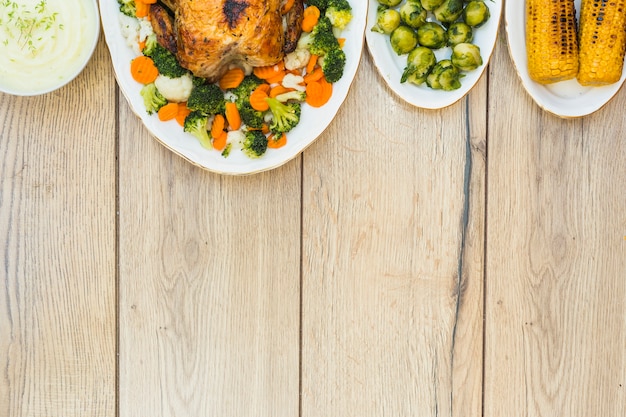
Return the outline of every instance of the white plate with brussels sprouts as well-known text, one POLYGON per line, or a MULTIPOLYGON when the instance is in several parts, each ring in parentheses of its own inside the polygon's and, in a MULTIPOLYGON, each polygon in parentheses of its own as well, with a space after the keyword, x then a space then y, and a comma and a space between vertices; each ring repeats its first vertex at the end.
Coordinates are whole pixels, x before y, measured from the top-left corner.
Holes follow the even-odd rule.
POLYGON ((459 0, 369 0, 368 18, 366 30, 366 42, 374 63, 380 74, 390 88, 405 101, 417 107, 429 109, 439 109, 452 105, 465 96, 479 80, 487 65, 494 49, 497 36, 502 6, 502 0, 469 1, 459 0))
MULTIPOLYGON (((510 52, 523 86, 539 107, 548 112, 563 118, 574 118, 586 116, 600 109, 614 97, 626 79, 626 71, 623 71, 621 79, 616 83, 607 86, 591 87, 583 87, 574 79, 547 85, 543 85, 531 80, 528 71, 528 64, 526 51, 525 30, 525 10, 523 1, 507 3, 505 14, 505 25, 510 52)), ((574 0, 578 18, 581 4, 580 0, 574 0)))

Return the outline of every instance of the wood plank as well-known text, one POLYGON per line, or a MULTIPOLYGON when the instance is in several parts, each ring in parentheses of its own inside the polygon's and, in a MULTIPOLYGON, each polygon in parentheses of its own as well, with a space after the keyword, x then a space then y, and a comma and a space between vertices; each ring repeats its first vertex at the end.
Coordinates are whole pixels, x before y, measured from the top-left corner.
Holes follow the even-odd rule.
POLYGON ((370 56, 365 54, 351 93, 332 125, 304 156, 303 197, 302 416, 480 416, 481 409, 482 349, 482 298, 486 113, 486 83, 483 79, 471 97, 441 111, 423 111, 405 103, 386 88, 374 68, 370 56))
POLYGON ((119 288, 120 376, 120 417, 151 416, 296 416, 298 411, 299 370, 301 161, 297 159, 274 171, 247 177, 226 177, 205 172, 172 153, 150 136, 130 110, 124 99, 120 97, 120 271, 119 288))
POLYGON ((611 103, 597 113, 582 119, 562 120, 540 110, 522 88, 505 48, 500 47, 496 56, 489 105, 489 136, 486 305, 485 416, 620 416, 626 409, 626 219, 626 146, 623 133, 626 129, 623 113, 626 102, 626 92, 621 91, 611 103))
POLYGON ((90 64, 78 78, 61 89, 42 97, 21 98, 0 94, 0 233, 2 244, 0 277, 3 284, 0 299, 0 415, 9 417, 44 416, 115 416, 115 321, 115 207, 115 132, 116 116, 114 111, 101 111, 115 108, 115 84, 105 46, 101 41, 90 64))

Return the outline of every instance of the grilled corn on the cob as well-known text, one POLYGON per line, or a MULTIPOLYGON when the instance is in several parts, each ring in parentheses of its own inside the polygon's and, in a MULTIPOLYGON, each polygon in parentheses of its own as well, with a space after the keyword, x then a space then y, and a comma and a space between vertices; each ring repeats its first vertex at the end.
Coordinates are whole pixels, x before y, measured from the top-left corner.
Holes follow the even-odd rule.
POLYGON ((565 80, 572 79, 577 75, 579 66, 577 28, 574 0, 526 0, 526 41, 529 76, 535 81, 542 84, 547 84, 565 80))
POLYGON ((582 0, 580 18, 580 50, 578 82, 582 85, 589 86, 605 85, 615 83, 621 78, 626 48, 626 0, 582 0))

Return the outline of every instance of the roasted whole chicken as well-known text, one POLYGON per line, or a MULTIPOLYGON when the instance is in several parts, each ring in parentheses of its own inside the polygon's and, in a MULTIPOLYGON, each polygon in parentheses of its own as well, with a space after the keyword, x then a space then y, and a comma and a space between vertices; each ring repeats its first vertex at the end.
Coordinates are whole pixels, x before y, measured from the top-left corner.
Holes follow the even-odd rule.
POLYGON ((295 50, 301 31, 301 25, 304 5, 302 0, 296 0, 289 12, 284 15, 280 11, 285 0, 162 0, 163 7, 158 3, 151 6, 150 18, 159 43, 175 55, 182 66, 190 71, 196 76, 205 78, 212 82, 217 81, 224 72, 235 66, 245 68, 272 65, 280 61, 284 55, 295 50))

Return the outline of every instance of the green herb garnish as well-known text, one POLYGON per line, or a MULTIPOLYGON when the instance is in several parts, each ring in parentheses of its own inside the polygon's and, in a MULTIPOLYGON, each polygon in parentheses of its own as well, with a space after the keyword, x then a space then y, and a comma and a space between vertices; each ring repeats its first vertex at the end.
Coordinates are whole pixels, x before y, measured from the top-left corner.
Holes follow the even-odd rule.
POLYGON ((46 0, 41 0, 31 8, 24 4, 21 4, 13 0, 1 0, 0 5, 0 26, 4 31, 5 37, 2 43, 7 47, 11 41, 15 41, 21 50, 28 50, 33 56, 38 53, 45 37, 50 35, 45 34, 53 29, 63 30, 63 24, 57 22, 58 12, 53 12, 48 9, 46 0))

